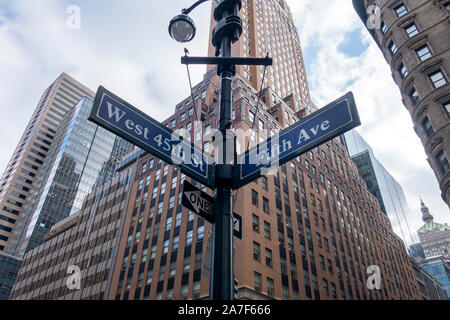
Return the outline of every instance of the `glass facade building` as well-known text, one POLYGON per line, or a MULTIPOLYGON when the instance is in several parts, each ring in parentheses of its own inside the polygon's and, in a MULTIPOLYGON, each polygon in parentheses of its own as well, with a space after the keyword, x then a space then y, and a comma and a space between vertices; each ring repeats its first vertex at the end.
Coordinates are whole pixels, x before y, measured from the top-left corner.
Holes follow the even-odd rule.
POLYGON ((47 176, 32 210, 32 216, 28 224, 26 232, 19 248, 19 254, 21 255, 41 244, 51 227, 56 223, 80 210, 85 196, 94 188, 108 181, 114 176, 117 163, 127 154, 133 150, 135 146, 120 138, 87 120, 94 102, 87 98, 82 98, 76 106, 73 114, 58 150, 54 150, 56 154, 54 162, 49 166, 47 176))
POLYGON ((9 296, 13 286, 16 279, 17 274, 22 263, 22 259, 17 258, 12 256, 10 256, 4 253, 0 253, 0 300, 7 300, 9 296))
POLYGON ((440 256, 436 256, 438 257, 428 258, 423 264, 422 262, 422 267, 429 273, 439 282, 440 282, 446 291, 448 297, 450 297, 450 267, 449 263, 440 256))
POLYGON ((389 217, 393 225, 394 231, 402 237, 406 241, 405 235, 402 227, 405 223, 409 229, 408 223, 406 218, 410 211, 402 187, 377 159, 371 147, 356 130, 352 130, 341 136, 341 140, 346 147, 352 160, 356 163, 360 175, 366 183, 369 190, 379 201, 381 210, 389 217))

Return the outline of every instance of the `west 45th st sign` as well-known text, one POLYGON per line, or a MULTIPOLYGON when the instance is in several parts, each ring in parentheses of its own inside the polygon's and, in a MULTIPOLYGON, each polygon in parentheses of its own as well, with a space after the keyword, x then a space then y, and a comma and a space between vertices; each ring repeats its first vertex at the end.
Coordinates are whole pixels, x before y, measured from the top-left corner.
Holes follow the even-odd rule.
MULTIPOLYGON (((179 167, 183 173, 206 186, 213 188, 217 185, 215 179, 214 160, 212 156, 133 106, 104 88, 100 87, 95 97, 94 106, 89 119, 90 120, 170 164, 179 167)), ((352 92, 344 96, 305 118, 237 157, 238 163, 234 165, 233 188, 237 189, 255 180, 281 165, 361 124, 352 92)))

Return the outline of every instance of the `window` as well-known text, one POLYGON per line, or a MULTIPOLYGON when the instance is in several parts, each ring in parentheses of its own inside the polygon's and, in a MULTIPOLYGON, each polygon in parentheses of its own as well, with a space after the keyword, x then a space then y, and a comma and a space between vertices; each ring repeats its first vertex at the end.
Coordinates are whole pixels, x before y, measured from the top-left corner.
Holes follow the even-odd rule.
POLYGON ((267 292, 268 296, 273 297, 274 295, 274 280, 270 278, 267 278, 266 285, 267 283, 267 292))
POLYGON ((417 103, 419 100, 419 96, 415 88, 411 88, 413 89, 411 90, 409 95, 413 103, 413 104, 417 104, 417 103))
POLYGON ((205 134, 206 136, 210 134, 211 132, 211 125, 210 124, 206 126, 205 129, 205 134))
POLYGON ((258 206, 258 192, 257 192, 254 190, 252 190, 252 203, 254 206, 258 206))
POLYGON ((444 6, 448 13, 450 13, 450 1, 446 3, 445 2, 444 6))
POLYGON ((249 111, 249 119, 251 123, 253 123, 255 119, 255 113, 250 110, 249 111))
POLYGON ((258 216, 253 214, 252 217, 252 221, 253 231, 260 233, 259 232, 259 218, 258 216))
POLYGON ((269 200, 267 198, 263 197, 263 209, 265 213, 269 214, 270 210, 269 212, 269 200))
POLYGON ((430 136, 434 131, 432 124, 428 117, 429 116, 425 116, 421 123, 422 127, 425 132, 427 136, 430 136))
POLYGON ((190 257, 186 257, 184 260, 184 264, 183 271, 185 272, 189 272, 190 268, 190 257))
POLYGON ((443 170, 444 174, 446 173, 450 170, 450 166, 448 160, 448 159, 444 151, 440 151, 436 157, 437 160, 440 165, 442 170, 443 170))
POLYGON ((271 228, 270 223, 269 223, 265 221, 264 222, 264 234, 265 238, 270 239, 271 239, 271 228))
POLYGON ((320 255, 319 256, 319 262, 322 269, 323 270, 325 270, 325 263, 324 256, 320 255))
POLYGON ((406 34, 407 34, 410 39, 419 33, 419 31, 415 23, 413 23, 405 27, 406 34))
POLYGON ((326 295, 329 295, 328 281, 324 279, 323 280, 323 285, 324 291, 326 295))
POLYGON ((261 291, 261 287, 262 277, 260 273, 256 272, 254 274, 254 281, 255 291, 259 292, 261 291))
POLYGON ((264 129, 264 122, 263 121, 259 119, 258 124, 259 130, 263 131, 264 129))
POLYGON ((404 78, 408 75, 408 71, 404 64, 402 63, 401 63, 398 69, 398 71, 400 74, 402 78, 404 78))
POLYGON ((261 178, 262 188, 267 191, 268 191, 268 182, 267 177, 262 176, 264 177, 261 178))
POLYGON ((382 21, 381 24, 381 30, 384 35, 387 31, 387 27, 384 21, 382 21))
POLYGON ((259 261, 260 261, 260 245, 258 243, 254 242, 253 243, 253 256, 254 260, 259 261))
POLYGON ((396 13, 399 18, 403 16, 408 13, 408 11, 405 5, 403 4, 402 4, 398 6, 394 8, 394 9, 396 13))
POLYGON ((272 259, 272 252, 271 250, 266 248, 266 253, 265 251, 266 257, 266 264, 268 267, 272 267, 273 260, 272 259))
POLYGON ((388 46, 390 51, 391 51, 392 54, 395 54, 397 52, 397 48, 395 42, 392 40, 391 40, 388 46))
POLYGON ((431 74, 429 74, 429 77, 433 84, 435 88, 438 88, 446 84, 447 82, 447 81, 444 76, 444 75, 441 70, 439 70, 431 74))
POLYGON ((187 245, 192 243, 193 231, 191 230, 187 232, 186 239, 186 243, 187 245))
POLYGON ((429 45, 424 45, 416 50, 416 52, 418 56, 421 61, 424 61, 428 59, 433 56, 432 55, 431 52, 428 46, 429 45))
POLYGON ((204 237, 204 226, 199 226, 197 232, 197 241, 199 241, 203 239, 204 237))
POLYGON ((443 104, 444 109, 447 113, 448 116, 450 116, 450 101, 446 102, 443 104))

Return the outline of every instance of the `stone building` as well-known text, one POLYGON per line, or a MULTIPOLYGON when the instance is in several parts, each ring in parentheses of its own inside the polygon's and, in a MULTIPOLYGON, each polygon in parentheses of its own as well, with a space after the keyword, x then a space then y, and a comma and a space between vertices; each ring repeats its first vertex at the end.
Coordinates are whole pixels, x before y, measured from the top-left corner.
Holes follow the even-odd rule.
POLYGON ((421 140, 430 165, 434 172, 439 183, 443 199, 450 207, 450 166, 449 162, 450 152, 450 50, 449 42, 450 36, 450 2, 446 0, 353 0, 354 7, 382 52, 391 69, 393 78, 401 91, 403 103, 411 116, 415 131, 421 140))

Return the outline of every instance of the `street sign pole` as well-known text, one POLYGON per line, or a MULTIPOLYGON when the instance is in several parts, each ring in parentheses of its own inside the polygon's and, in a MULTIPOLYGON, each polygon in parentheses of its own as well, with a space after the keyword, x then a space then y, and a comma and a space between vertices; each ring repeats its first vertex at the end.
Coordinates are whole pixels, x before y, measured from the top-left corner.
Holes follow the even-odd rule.
MULTIPOLYGON (((213 226, 212 271, 211 291, 213 300, 233 300, 233 281, 234 277, 233 270, 234 265, 233 260, 233 240, 232 195, 233 173, 233 163, 229 162, 234 160, 227 156, 228 152, 236 152, 236 150, 227 150, 227 140, 232 124, 231 114, 232 102, 232 78, 236 74, 235 66, 230 64, 218 64, 218 74, 221 79, 221 89, 219 123, 218 128, 222 135, 222 140, 220 144, 218 152, 219 162, 216 166, 215 215, 215 222, 213 226)), ((216 53, 220 47, 221 56, 228 59, 232 54, 232 43, 238 39, 233 39, 233 33, 236 34, 232 25, 226 32, 216 29, 215 34, 219 39, 213 39, 213 45, 216 40, 216 53)), ((219 27, 220 22, 238 14, 241 5, 240 1, 225 0, 216 8, 215 17, 219 27)), ((237 30, 239 37, 242 31, 237 30)))

